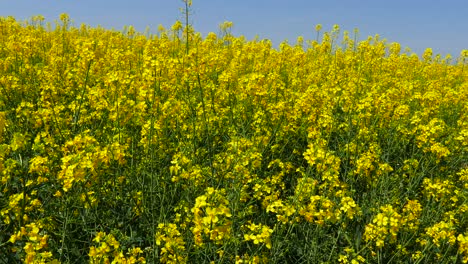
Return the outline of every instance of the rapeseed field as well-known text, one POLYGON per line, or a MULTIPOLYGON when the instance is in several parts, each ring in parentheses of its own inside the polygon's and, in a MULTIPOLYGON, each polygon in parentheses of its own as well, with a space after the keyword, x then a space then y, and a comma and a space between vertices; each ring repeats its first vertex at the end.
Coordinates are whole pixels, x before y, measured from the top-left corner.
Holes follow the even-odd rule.
POLYGON ((179 22, 167 29, 160 27, 156 35, 141 34, 129 26, 122 32, 83 25, 76 28, 65 13, 55 25, 47 24, 40 15, 23 22, 7 16, 0 19, 0 261, 6 263, 392 263, 468 263, 468 50, 455 58, 438 56, 429 49, 420 57, 376 36, 358 42, 355 33, 340 32, 338 25, 329 33, 317 26, 317 39, 309 41, 299 38, 295 44, 283 43, 276 49, 269 40, 249 40, 230 34, 231 22, 222 23, 219 34, 211 33, 204 37, 189 25, 179 22))

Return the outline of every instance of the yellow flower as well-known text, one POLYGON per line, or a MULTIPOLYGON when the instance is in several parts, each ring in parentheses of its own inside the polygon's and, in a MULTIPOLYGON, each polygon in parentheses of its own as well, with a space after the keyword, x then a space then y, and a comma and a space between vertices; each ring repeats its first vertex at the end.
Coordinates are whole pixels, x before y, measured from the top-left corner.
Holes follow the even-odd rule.
POLYGON ((2 143, 3 139, 3 134, 6 127, 6 119, 5 112, 0 112, 0 143, 2 143))
POLYGON ((21 239, 21 233, 19 233, 11 235, 8 241, 9 241, 9 242, 14 244, 17 240, 21 239))
POLYGON ((100 243, 103 238, 105 238, 106 234, 105 232, 98 232, 93 240, 94 241, 98 243, 100 243))
POLYGON ((317 31, 317 32, 321 31, 322 27, 322 25, 321 24, 317 24, 315 27, 315 31, 317 31))
POLYGON ((209 207, 205 209, 205 211, 206 217, 203 218, 203 222, 207 225, 214 224, 217 222, 218 222, 217 212, 216 209, 214 209, 209 207))

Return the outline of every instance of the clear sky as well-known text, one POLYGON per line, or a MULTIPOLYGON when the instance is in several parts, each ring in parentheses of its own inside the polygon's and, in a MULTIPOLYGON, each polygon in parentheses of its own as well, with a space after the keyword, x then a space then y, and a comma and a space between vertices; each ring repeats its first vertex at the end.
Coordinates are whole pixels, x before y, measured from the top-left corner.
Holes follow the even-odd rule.
MULTIPOLYGON (((315 24, 322 24, 324 30, 329 30, 337 23, 342 30, 349 30, 352 34, 354 27, 359 29, 359 39, 364 39, 368 36, 378 34, 389 42, 398 42, 404 47, 409 47, 414 52, 421 54, 428 46, 436 53, 444 55, 448 53, 457 58, 461 50, 468 49, 468 0, 324 0, 320 1, 308 0, 233 0, 229 1, 213 0, 193 0, 192 13, 190 21, 198 31, 205 35, 211 31, 218 33, 218 25, 224 21, 232 21, 234 25, 233 31, 234 35, 243 35, 250 39, 257 35, 261 38, 268 38, 276 45, 287 39, 291 43, 295 43, 297 36, 302 36, 306 39, 315 39, 315 24)), ((83 23, 93 26, 99 25, 120 30, 126 25, 132 25, 139 31, 144 31, 147 26, 155 33, 159 24, 168 28, 178 19, 184 19, 179 9, 185 6, 181 0, 42 0, 0 0, 0 16, 13 16, 20 20, 27 19, 34 15, 42 15, 49 21, 57 20, 60 13, 68 13, 76 27, 83 23)))

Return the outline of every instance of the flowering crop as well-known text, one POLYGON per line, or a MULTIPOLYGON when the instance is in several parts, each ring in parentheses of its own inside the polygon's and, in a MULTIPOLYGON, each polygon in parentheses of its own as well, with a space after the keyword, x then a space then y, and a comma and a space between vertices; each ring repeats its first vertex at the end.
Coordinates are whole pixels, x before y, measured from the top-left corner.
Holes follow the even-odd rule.
POLYGON ((171 29, 160 28, 157 35, 142 35, 129 26, 122 32, 86 26, 74 27, 65 13, 53 28, 40 16, 21 22, 9 17, 0 20, 0 262, 47 263, 288 263, 292 262, 335 263, 452 263, 468 261, 468 90, 467 50, 456 60, 433 54, 429 48, 422 56, 402 52, 399 43, 388 43, 376 36, 358 42, 345 32, 341 38, 339 26, 321 34, 321 25, 316 27, 317 39, 313 41, 298 40, 296 44, 282 43, 276 50, 268 40, 248 40, 230 34, 231 22, 222 23, 220 36, 210 32, 206 37, 178 21, 171 29))

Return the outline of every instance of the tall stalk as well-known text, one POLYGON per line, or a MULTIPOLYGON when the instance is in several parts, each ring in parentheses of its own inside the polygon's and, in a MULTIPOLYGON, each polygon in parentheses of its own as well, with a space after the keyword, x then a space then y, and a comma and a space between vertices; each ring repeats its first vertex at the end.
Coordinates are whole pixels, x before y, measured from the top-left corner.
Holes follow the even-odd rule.
POLYGON ((186 40, 185 44, 186 54, 188 54, 189 50, 189 32, 190 34, 189 25, 189 20, 190 8, 192 4, 192 0, 183 0, 183 1, 185 5, 184 10, 182 11, 185 16, 185 26, 186 40))

